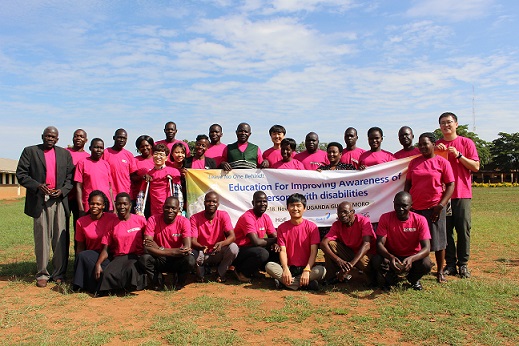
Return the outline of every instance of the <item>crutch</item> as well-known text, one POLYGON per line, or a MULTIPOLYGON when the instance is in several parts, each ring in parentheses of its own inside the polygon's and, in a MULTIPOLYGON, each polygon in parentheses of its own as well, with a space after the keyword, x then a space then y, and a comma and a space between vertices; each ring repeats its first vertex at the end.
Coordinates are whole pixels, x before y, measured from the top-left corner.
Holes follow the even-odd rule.
POLYGON ((146 205, 149 189, 150 182, 148 180, 147 182, 144 197, 143 202, 141 208, 141 212, 143 216, 145 212, 146 205))

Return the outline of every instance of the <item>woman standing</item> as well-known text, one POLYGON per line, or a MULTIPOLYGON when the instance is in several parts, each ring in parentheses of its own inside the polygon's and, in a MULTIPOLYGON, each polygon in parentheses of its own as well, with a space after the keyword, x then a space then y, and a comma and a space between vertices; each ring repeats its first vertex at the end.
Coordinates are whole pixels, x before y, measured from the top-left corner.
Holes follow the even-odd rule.
POLYGON ((362 153, 359 158, 359 169, 362 170, 367 167, 395 160, 393 154, 387 151, 382 150, 381 146, 383 141, 383 132, 381 128, 377 127, 373 127, 368 130, 368 143, 371 149, 362 153))
MULTIPOLYGON (((142 135, 137 138, 135 144, 137 149, 140 155, 135 156, 135 162, 138 170, 130 174, 131 182, 131 196, 134 209, 135 207, 135 202, 139 191, 143 182, 144 178, 148 173, 154 166, 153 158, 152 153, 152 149, 154 146, 154 142, 153 138, 147 135, 142 135)), ((149 204, 147 204, 144 214, 147 218, 150 216, 149 204)))
MULTIPOLYGON (((76 257, 74 265, 74 273, 73 286, 75 291, 81 289, 95 294, 97 283, 93 275, 95 266, 102 248, 101 240, 106 233, 111 222, 116 219, 115 214, 105 212, 108 211, 109 201, 106 195, 101 190, 95 190, 90 193, 88 199, 89 209, 88 214, 78 219, 76 225, 75 241, 77 242, 77 248, 76 257)), ((101 263, 102 269, 108 265, 109 260, 107 259, 101 263)))
POLYGON ((96 263, 94 272, 98 285, 97 292, 104 293, 115 289, 138 290, 142 290, 146 285, 145 275, 138 270, 136 266, 139 256, 143 254, 143 234, 146 224, 146 219, 142 216, 131 214, 131 200, 128 193, 122 192, 116 196, 115 206, 117 213, 117 218, 111 222, 107 232, 102 239, 102 249, 99 257, 96 263), (102 263, 109 258, 110 262, 104 269, 102 263))
POLYGON ((355 167, 349 163, 345 163, 341 162, 343 148, 341 144, 337 142, 330 142, 327 147, 327 156, 330 163, 328 165, 322 166, 317 170, 355 170, 355 167))
POLYGON ((444 284, 446 280, 443 270, 445 258, 445 251, 447 243, 446 234, 446 213, 445 208, 454 190, 454 176, 450 163, 442 157, 434 153, 436 139, 432 133, 422 133, 419 138, 418 147, 422 155, 412 160, 409 164, 405 185, 405 190, 411 194, 413 202, 413 211, 426 217, 429 225, 431 236, 431 251, 434 251, 437 263, 437 281, 444 284))

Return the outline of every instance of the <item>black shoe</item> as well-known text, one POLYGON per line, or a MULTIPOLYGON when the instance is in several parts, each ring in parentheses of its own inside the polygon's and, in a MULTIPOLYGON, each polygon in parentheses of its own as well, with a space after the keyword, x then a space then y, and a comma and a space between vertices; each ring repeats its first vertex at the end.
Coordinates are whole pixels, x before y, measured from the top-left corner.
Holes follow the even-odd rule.
POLYGON ((418 281, 413 284, 411 284, 411 288, 416 291, 420 291, 424 289, 423 288, 420 282, 421 281, 418 281))
POLYGON ((308 284, 307 289, 313 291, 318 291, 319 289, 319 285, 317 280, 313 280, 308 284))
POLYGON ((274 279, 275 288, 279 290, 283 288, 282 284, 281 283, 278 279, 274 279))
POLYGON ((453 276, 457 275, 457 270, 455 266, 448 266, 450 265, 444 267, 443 274, 449 276, 453 276))
POLYGON ((459 268, 459 274, 461 278, 470 278, 471 276, 471 274, 469 270, 468 269, 467 265, 461 265, 459 268))

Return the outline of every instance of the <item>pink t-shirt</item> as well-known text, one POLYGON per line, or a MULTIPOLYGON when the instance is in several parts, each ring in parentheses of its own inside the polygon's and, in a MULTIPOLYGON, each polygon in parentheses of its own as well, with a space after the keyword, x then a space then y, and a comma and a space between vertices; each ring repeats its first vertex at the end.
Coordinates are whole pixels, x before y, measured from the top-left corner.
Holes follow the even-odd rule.
POLYGON ((227 212, 223 211, 217 210, 213 219, 209 220, 204 216, 204 211, 198 212, 190 217, 192 236, 197 239, 198 243, 211 249, 212 249, 215 243, 226 239, 226 232, 233 230, 232 222, 227 212))
POLYGON ((358 169, 359 165, 359 161, 361 154, 367 151, 361 148, 357 147, 353 150, 348 150, 347 148, 343 149, 341 160, 342 163, 347 163, 351 164, 356 168, 358 169))
POLYGON ((369 218, 359 214, 355 214, 355 220, 352 226, 346 226, 339 220, 334 222, 325 238, 332 240, 338 240, 351 249, 356 253, 358 252, 363 243, 363 236, 371 236, 370 249, 370 253, 376 253, 376 236, 369 218))
POLYGON ((160 246, 171 249, 175 248, 179 248, 183 246, 183 239, 187 237, 192 237, 190 222, 185 216, 177 215, 171 224, 166 224, 162 214, 155 214, 149 218, 144 235, 153 236, 154 241, 160 246))
POLYGON ((145 159, 140 155, 135 157, 136 170, 135 172, 140 179, 137 181, 131 181, 131 196, 132 200, 135 200, 140 189, 142 184, 142 177, 155 167, 154 166, 153 158, 151 155, 145 159))
POLYGON ((294 158, 292 158, 292 160, 288 162, 285 162, 281 160, 277 162, 270 166, 270 168, 277 169, 286 169, 301 170, 305 170, 305 168, 303 164, 298 160, 294 158))
POLYGON ((72 149, 74 148, 67 148, 72 157, 72 160, 75 167, 79 161, 88 157, 90 157, 90 155, 88 152, 84 151, 76 151, 72 149))
POLYGON ((113 184, 112 186, 114 197, 121 192, 131 193, 131 185, 130 174, 137 170, 133 154, 129 150, 124 149, 117 151, 111 148, 108 148, 104 150, 103 158, 110 166, 113 184))
MULTIPOLYGON (((98 190, 103 191, 110 201, 110 187, 112 183, 110 166, 106 161, 102 160, 94 161, 89 157, 80 161, 79 161, 76 167, 74 178, 74 181, 82 183, 82 201, 85 212, 89 211, 88 200, 89 194, 94 190, 98 190)), ((112 200, 108 209, 112 210, 112 200)))
POLYGON ((304 166, 306 170, 316 170, 320 167, 329 164, 329 160, 325 151, 318 149, 315 153, 311 154, 307 151, 304 151, 295 155, 294 158, 300 161, 304 166))
POLYGON ((191 169, 205 169, 205 159, 197 159, 193 158, 192 163, 191 169))
MULTIPOLYGON (((451 165, 455 179, 455 187, 454 192, 451 198, 455 199, 462 198, 472 198, 471 178, 471 171, 463 166, 456 157, 449 154, 448 159, 451 165)), ((441 139, 436 142, 437 145, 442 143, 447 147, 454 147, 467 158, 477 161, 479 161, 478 153, 474 142, 469 138, 461 136, 457 136, 457 138, 452 141, 448 141, 441 139)))
POLYGON ((269 163, 269 167, 271 167, 277 162, 281 160, 282 160, 281 150, 280 149, 276 149, 272 147, 268 149, 263 153, 263 159, 268 161, 269 163))
POLYGON ((416 254, 421 250, 420 240, 431 239, 431 236, 426 218, 413 212, 410 212, 408 220, 404 221, 400 221, 396 216, 396 212, 392 211, 384 214, 380 217, 376 233, 379 236, 386 237, 385 247, 389 252, 395 256, 406 257, 416 254))
POLYGON ((55 189, 56 187, 56 161, 55 150, 56 149, 52 148, 49 150, 44 150, 45 163, 46 167, 46 179, 45 183, 47 184, 49 189, 55 189))
POLYGON ((76 223, 75 240, 78 242, 85 242, 85 250, 90 250, 101 251, 102 247, 102 238, 108 231, 111 224, 118 217, 112 213, 104 212, 99 220, 92 220, 89 214, 78 219, 76 223))
POLYGON ((367 167, 372 166, 386 162, 389 162, 395 160, 393 154, 389 152, 384 150, 381 150, 376 152, 368 151, 362 153, 359 159, 359 164, 367 167))
MULTIPOLYGON (((167 198, 171 196, 171 188, 168 176, 169 174, 172 178, 172 184, 180 184, 180 173, 178 169, 169 166, 165 166, 161 169, 151 169, 148 173, 152 179, 149 185, 148 197, 150 201, 150 206, 151 214, 153 215, 162 213, 164 203, 167 198)), ((141 192, 146 190, 147 181, 143 181, 141 185, 141 192)))
POLYGON ((316 224, 308 220, 304 219, 302 223, 298 225, 293 225, 290 221, 286 221, 278 226, 278 236, 277 241, 279 246, 286 246, 288 265, 301 266, 307 266, 311 252, 311 245, 318 244, 320 243, 320 237, 318 228, 316 224))
MULTIPOLYGON (((186 157, 192 156, 191 155, 190 150, 186 142, 179 140, 176 139, 172 142, 167 142, 166 139, 156 142, 155 144, 164 144, 167 146, 171 153, 173 145, 177 143, 182 143, 185 148, 186 152, 186 157)), ((169 154, 168 156, 168 161, 169 159, 169 154)))
POLYGON ((226 157, 227 149, 226 151, 227 146, 225 144, 221 143, 217 145, 212 145, 210 144, 204 155, 209 158, 211 158, 215 160, 217 167, 221 164, 222 161, 227 161, 227 155, 226 157))
POLYGON ((119 220, 117 217, 110 223, 108 232, 103 237, 101 241, 103 245, 108 245, 110 253, 116 256, 131 254, 143 255, 143 233, 146 226, 146 219, 142 216, 134 214, 130 214, 130 218, 127 220, 119 220))
POLYGON ((393 155, 395 159, 400 159, 416 155, 420 155, 421 154, 420 150, 416 147, 412 147, 414 148, 408 151, 402 149, 394 153, 393 155))
POLYGON ((265 213, 258 217, 255 215, 252 209, 250 209, 242 215, 238 220, 236 224, 235 231, 235 236, 236 238, 235 243, 240 247, 247 246, 251 246, 251 242, 247 234, 252 233, 256 233, 259 239, 263 239, 266 235, 270 235, 275 233, 276 231, 271 220, 269 216, 265 213))
POLYGON ((410 162, 408 168, 406 179, 412 182, 410 191, 413 201, 413 208, 416 210, 422 210, 429 209, 435 206, 440 202, 443 192, 443 185, 454 181, 454 175, 450 163, 441 156, 437 155, 432 158, 428 159, 421 155, 410 162))

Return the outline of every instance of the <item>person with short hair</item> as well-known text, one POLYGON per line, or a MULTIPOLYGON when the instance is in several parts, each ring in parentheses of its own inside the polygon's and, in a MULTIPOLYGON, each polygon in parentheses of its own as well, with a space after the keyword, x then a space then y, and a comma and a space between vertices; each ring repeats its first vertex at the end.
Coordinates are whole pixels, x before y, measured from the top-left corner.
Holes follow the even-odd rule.
POLYGON ((420 150, 416 147, 413 144, 414 135, 412 129, 408 126, 404 126, 399 129, 398 134, 399 141, 403 148, 393 154, 395 159, 399 159, 422 154, 421 153, 420 150))
POLYGON ((284 138, 281 142, 281 148, 280 152, 281 152, 282 159, 269 166, 274 169, 287 169, 304 170, 305 168, 303 164, 298 160, 293 157, 295 152, 297 143, 294 139, 290 138, 284 138))
POLYGON ((447 231, 446 266, 444 270, 444 275, 455 275, 459 272, 460 277, 467 278, 471 276, 468 266, 470 251, 471 213, 472 183, 472 172, 478 172, 480 168, 480 163, 478 153, 475 144, 471 139, 458 135, 456 131, 458 127, 458 117, 453 113, 447 112, 440 115, 439 119, 440 129, 444 137, 437 141, 436 148, 440 151, 447 153, 448 160, 451 164, 455 180, 455 187, 451 199, 452 216, 446 216, 447 231), (454 229, 456 229, 457 237, 457 241, 454 240, 454 229))
POLYGON ((347 164, 352 164, 357 170, 359 166, 359 161, 360 155, 367 150, 357 147, 357 143, 358 137, 356 129, 352 127, 348 127, 345 131, 344 136, 344 140, 347 147, 343 149, 341 160, 341 162, 347 164))
POLYGON ((205 153, 205 157, 212 158, 215 162, 217 167, 220 167, 221 163, 228 160, 225 156, 227 146, 223 143, 221 143, 221 139, 223 136, 223 131, 221 125, 217 124, 212 124, 209 128, 209 135, 210 143, 206 152, 205 153))
POLYGON ((218 275, 216 281, 220 283, 226 282, 226 274, 229 267, 238 255, 239 250, 238 246, 234 242, 235 238, 234 229, 230 218, 227 212, 218 210, 219 204, 219 196, 215 191, 209 191, 204 198, 204 204, 205 210, 198 212, 190 217, 192 233, 192 237, 191 241, 194 254, 197 261, 197 275, 198 281, 202 282, 206 273, 205 266, 218 265, 218 275))
POLYGON ((399 191, 394 198, 394 211, 382 214, 380 218, 376 232, 377 238, 377 254, 372 259, 373 267, 378 273, 380 282, 386 290, 397 283, 398 276, 405 276, 414 290, 422 290, 423 288, 420 282, 421 277, 431 271, 432 263, 429 258, 431 238, 427 221, 424 217, 411 211, 413 201, 409 192, 399 191))
POLYGON ((318 170, 355 170, 354 165, 347 163, 341 162, 343 148, 341 144, 337 142, 330 142, 327 146, 327 156, 329 164, 320 167, 318 170))
POLYGON ((177 197, 168 197, 163 204, 163 212, 159 214, 155 214, 148 220, 144 234, 144 245, 147 253, 141 256, 139 263, 145 270, 151 283, 151 288, 155 290, 162 290, 164 285, 162 273, 166 272, 176 274, 176 281, 174 286, 176 290, 180 290, 185 286, 188 274, 195 269, 195 258, 192 252, 191 245, 191 240, 192 234, 189 220, 180 214, 180 205, 177 197))
MULTIPOLYGON (((142 135, 137 138, 135 143, 137 151, 142 154, 135 156, 136 171, 130 175, 131 181, 131 195, 133 207, 135 208, 138 193, 145 178, 149 171, 154 168, 153 153, 153 148, 155 144, 153 138, 148 135, 142 135)), ((144 216, 147 218, 152 215, 149 209, 149 200, 144 211, 144 216)))
POLYGON ((327 153, 323 150, 319 149, 319 136, 315 132, 311 132, 306 135, 305 140, 305 144, 306 150, 295 155, 294 158, 300 161, 304 166, 306 170, 316 170, 322 166, 329 164, 327 153))
POLYGON ((359 158, 359 169, 363 170, 367 167, 372 166, 383 163, 392 161, 395 159, 392 153, 382 150, 381 146, 383 139, 383 132, 381 128, 377 127, 371 127, 368 131, 368 142, 370 147, 370 151, 363 152, 359 158))
POLYGON ((235 227, 235 242, 239 247, 240 250, 237 257, 234 261, 235 273, 240 282, 250 282, 253 275, 258 271, 264 269, 266 263, 270 260, 277 261, 279 249, 277 245, 277 234, 271 219, 266 213, 268 205, 268 200, 264 191, 256 191, 253 196, 252 206, 254 207, 245 212, 238 220, 235 227))
POLYGON ((172 121, 168 121, 165 125, 164 128, 164 132, 166 136, 166 138, 155 143, 156 144, 165 144, 168 148, 171 153, 172 151, 173 144, 180 143, 184 146, 187 158, 191 155, 190 150, 187 144, 183 141, 176 139, 177 129, 176 123, 172 121))
POLYGON ((268 168, 269 162, 263 159, 260 148, 256 145, 249 142, 248 140, 251 134, 251 129, 249 124, 245 123, 240 123, 236 129, 237 142, 228 145, 227 147, 225 156, 227 160, 221 163, 221 168, 227 171, 234 169, 245 169, 268 168))
POLYGON ((131 185, 130 174, 136 171, 135 159, 132 153, 124 148, 126 145, 128 137, 127 132, 121 128, 115 131, 113 138, 115 144, 110 148, 104 149, 103 158, 110 165, 112 180, 112 188, 114 195, 116 195, 122 192, 131 193, 131 185))
POLYGON ((367 280, 370 285, 374 283, 371 276, 369 262, 376 249, 376 236, 369 219, 361 214, 356 214, 351 203, 346 201, 339 204, 337 208, 337 220, 332 225, 330 230, 321 242, 321 248, 324 253, 325 258, 326 280, 329 283, 343 282, 348 280, 349 273, 354 267, 366 274, 367 280))
POLYGON ((277 243, 280 248, 280 263, 274 262, 268 262, 264 269, 270 276, 275 279, 276 287, 283 286, 293 290, 301 289, 319 290, 319 281, 323 279, 326 273, 326 269, 320 265, 314 265, 316 259, 320 238, 318 229, 316 224, 302 217, 306 209, 306 199, 303 194, 294 193, 287 200, 287 208, 290 215, 290 220, 284 222, 278 226, 278 239, 277 243))
POLYGON ((444 274, 443 269, 445 257, 445 249, 447 245, 446 224, 446 207, 454 190, 454 177, 450 163, 440 155, 436 155, 434 151, 436 140, 433 133, 422 133, 419 138, 419 148, 422 155, 412 160, 409 164, 405 184, 405 191, 410 192, 413 200, 413 211, 423 216, 427 219, 431 235, 431 251, 435 252, 437 268, 437 279, 438 283, 444 283, 447 281, 444 274))
POLYGON ((200 169, 216 169, 217 167, 215 160, 211 158, 204 156, 207 150, 210 142, 208 136, 204 134, 199 134, 196 138, 194 155, 186 158, 185 161, 185 168, 200 169))
POLYGON ((112 188, 113 184, 110 165, 106 161, 102 159, 104 151, 104 143, 102 139, 98 138, 91 139, 89 149, 91 153, 89 157, 79 162, 76 167, 74 176, 74 180, 76 183, 76 190, 77 202, 80 216, 84 216, 89 210, 88 196, 95 190, 100 190, 109 198, 109 202, 108 206, 109 210, 113 210, 113 192, 112 188))
POLYGON ((36 280, 36 285, 41 288, 46 287, 49 280, 53 280, 60 285, 63 281, 68 262, 69 235, 67 225, 69 219, 68 194, 72 188, 72 175, 74 167, 71 155, 68 151, 55 145, 59 139, 59 133, 56 127, 50 126, 45 128, 41 136, 42 144, 25 147, 22 152, 16 170, 16 177, 21 186, 26 187, 26 193, 24 213, 34 219, 34 243, 37 269, 36 280), (53 253, 53 271, 51 275, 47 268, 51 249, 53 253))
POLYGON ((102 247, 100 254, 95 265, 94 276, 98 283, 96 290, 96 295, 104 295, 110 291, 114 290, 123 289, 128 291, 144 289, 146 282, 145 275, 143 275, 136 265, 143 252, 143 233, 146 226, 146 219, 142 216, 131 213, 131 199, 129 193, 123 192, 117 195, 115 201, 115 208, 117 216, 108 226, 108 231, 103 237, 101 241, 102 247), (108 258, 110 262, 104 267, 103 264, 108 258))
POLYGON ((279 125, 273 125, 269 130, 269 135, 270 135, 273 146, 265 151, 263 154, 263 159, 269 161, 269 167, 271 167, 276 163, 281 160, 282 160, 281 147, 282 140, 284 139, 286 134, 286 130, 283 126, 279 125))

